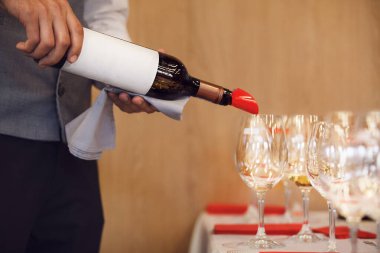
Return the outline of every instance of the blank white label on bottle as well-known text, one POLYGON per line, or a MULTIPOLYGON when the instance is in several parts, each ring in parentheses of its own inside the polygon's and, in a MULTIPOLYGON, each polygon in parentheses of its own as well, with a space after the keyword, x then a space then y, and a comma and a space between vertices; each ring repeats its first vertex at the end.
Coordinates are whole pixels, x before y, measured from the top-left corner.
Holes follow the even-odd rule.
POLYGON ((156 51, 139 46, 126 41, 84 28, 84 39, 81 53, 78 59, 75 63, 71 64, 67 61, 61 70, 68 72, 110 85, 132 92, 144 95, 148 92, 152 85, 156 75, 159 61, 159 55, 156 51))

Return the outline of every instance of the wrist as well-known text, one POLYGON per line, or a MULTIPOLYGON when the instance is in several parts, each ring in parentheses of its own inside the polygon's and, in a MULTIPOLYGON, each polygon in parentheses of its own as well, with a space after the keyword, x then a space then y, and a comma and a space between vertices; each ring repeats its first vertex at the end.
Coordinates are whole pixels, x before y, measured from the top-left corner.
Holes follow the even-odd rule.
POLYGON ((8 6, 6 5, 11 1, 7 0, 0 0, 0 7, 1 5, 4 9, 6 7, 4 6, 8 6))

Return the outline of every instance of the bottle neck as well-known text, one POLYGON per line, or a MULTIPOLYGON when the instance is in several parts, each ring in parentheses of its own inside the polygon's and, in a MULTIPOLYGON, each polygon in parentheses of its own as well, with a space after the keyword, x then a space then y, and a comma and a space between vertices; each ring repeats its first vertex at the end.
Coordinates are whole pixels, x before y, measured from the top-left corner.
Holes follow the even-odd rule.
POLYGON ((229 90, 215 84, 195 78, 192 77, 190 78, 193 83, 193 85, 197 86, 198 88, 194 96, 197 97, 201 98, 216 104, 225 105, 230 105, 232 102, 232 92, 229 90))

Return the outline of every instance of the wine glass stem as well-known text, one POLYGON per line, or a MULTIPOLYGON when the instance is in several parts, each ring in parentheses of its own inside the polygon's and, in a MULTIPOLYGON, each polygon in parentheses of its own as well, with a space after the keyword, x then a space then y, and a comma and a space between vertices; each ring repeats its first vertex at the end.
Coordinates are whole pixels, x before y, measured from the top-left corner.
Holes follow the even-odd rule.
POLYGON ((284 190, 285 200, 285 212, 284 216, 287 221, 290 222, 292 221, 291 214, 290 202, 291 194, 291 190, 289 186, 289 184, 287 180, 283 181, 284 190))
POLYGON ((356 222, 349 222, 350 232, 351 249, 351 253, 357 253, 357 239, 358 223, 356 222))
POLYGON ((303 205, 303 217, 304 215, 302 230, 305 231, 310 231, 309 224, 309 196, 311 189, 304 187, 301 188, 301 189, 303 205))
POLYGON ((379 253, 380 251, 380 220, 378 220, 376 224, 377 228, 377 247, 379 253))
POLYGON ((257 197, 258 207, 259 219, 258 228, 257 232, 256 237, 265 237, 266 235, 264 225, 264 215, 265 197, 265 192, 257 192, 257 197))
POLYGON ((329 215, 329 237, 328 248, 329 252, 336 252, 336 247, 335 228, 335 223, 336 211, 331 201, 328 200, 327 202, 329 215))

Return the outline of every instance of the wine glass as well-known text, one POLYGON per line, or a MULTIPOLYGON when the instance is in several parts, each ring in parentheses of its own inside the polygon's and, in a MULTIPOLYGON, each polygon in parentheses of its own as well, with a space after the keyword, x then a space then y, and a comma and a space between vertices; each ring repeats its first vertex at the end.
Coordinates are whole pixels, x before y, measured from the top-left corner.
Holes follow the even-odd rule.
POLYGON ((354 113, 350 111, 335 111, 328 114, 324 117, 324 122, 320 122, 316 124, 311 135, 309 144, 308 153, 308 159, 307 174, 310 181, 314 188, 319 192, 321 196, 327 200, 328 211, 329 215, 329 235, 328 252, 336 252, 335 223, 336 214, 336 210, 334 206, 325 189, 321 186, 319 174, 329 173, 325 170, 319 171, 320 162, 318 164, 318 160, 321 150, 321 142, 328 133, 329 127, 332 125, 325 122, 327 122, 341 126, 343 129, 345 134, 347 134, 354 121, 354 113))
POLYGON ((328 209, 329 217, 329 231, 328 252, 337 252, 336 244, 335 231, 335 223, 336 211, 332 202, 328 195, 328 189, 323 185, 320 177, 330 172, 323 167, 324 164, 319 161, 323 153, 323 145, 326 138, 328 138, 330 129, 332 125, 331 123, 322 122, 318 122, 314 127, 310 138, 308 150, 307 175, 310 182, 317 191, 323 198, 327 200, 328 209))
MULTIPOLYGON (((380 253, 380 186, 371 199, 371 202, 375 204, 367 207, 366 214, 368 215, 376 221, 377 233, 377 248, 380 253)), ((375 139, 380 142, 380 110, 378 111, 371 111, 366 114, 366 122, 370 131, 375 139)), ((377 185, 380 185, 380 153, 378 153, 376 164, 376 170, 373 175, 377 181, 377 185)))
POLYGON ((258 227, 256 236, 247 242, 238 243, 236 248, 255 248, 264 249, 281 247, 281 244, 271 239, 266 235, 264 225, 264 206, 266 193, 278 183, 282 178, 284 167, 286 166, 287 154, 284 129, 284 124, 281 117, 273 115, 250 115, 245 120, 242 127, 236 153, 236 168, 241 178, 246 185, 255 192, 257 197, 259 218, 258 227))
POLYGON ((294 240, 301 242, 315 242, 322 239, 311 231, 309 224, 309 194, 312 189, 312 185, 308 179, 306 167, 307 167, 307 152, 308 144, 313 125, 318 121, 318 117, 315 115, 292 115, 294 116, 289 116, 286 122, 286 132, 288 152, 288 165, 286 169, 286 174, 289 180, 295 183, 301 191, 302 195, 303 209, 303 224, 301 229, 298 234, 292 237, 294 240))
POLYGON ((373 175, 378 157, 379 147, 379 143, 374 139, 365 123, 360 116, 354 116, 355 123, 349 128, 345 128, 338 124, 327 123, 322 130, 322 134, 318 143, 317 153, 315 162, 318 163, 320 188, 328 195, 327 198, 331 200, 343 216, 345 216, 350 227, 351 241, 351 253, 357 253, 357 232, 359 223, 364 215, 366 203, 375 195, 378 188, 378 183, 373 175))

